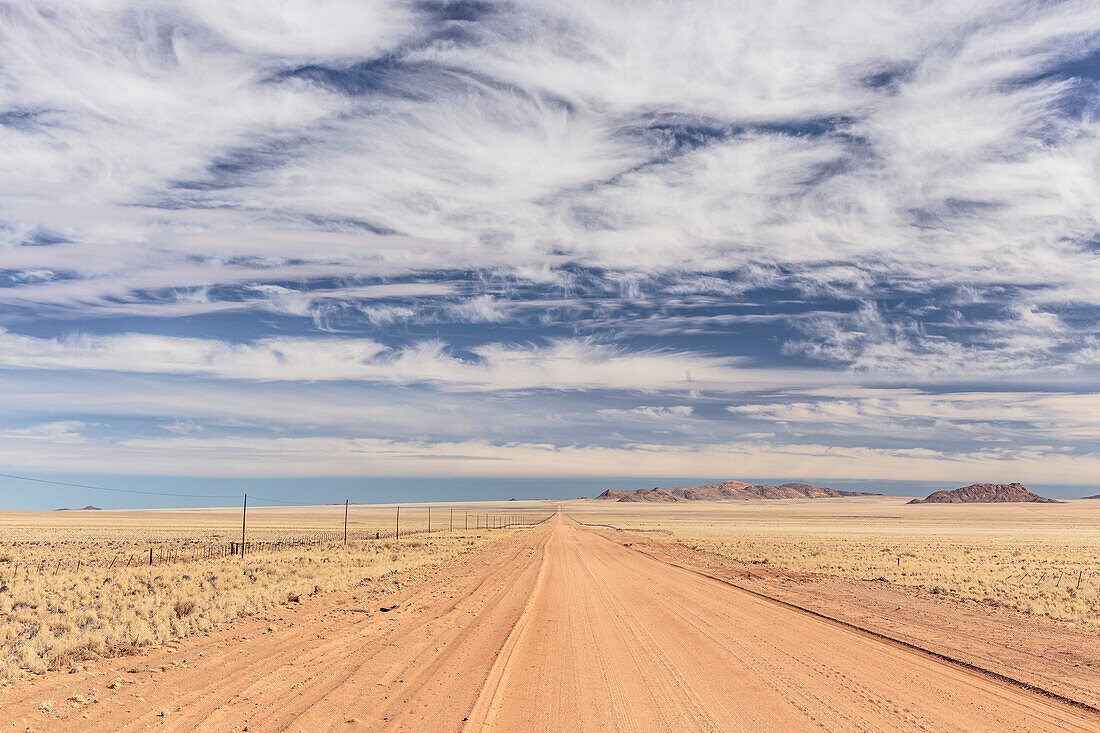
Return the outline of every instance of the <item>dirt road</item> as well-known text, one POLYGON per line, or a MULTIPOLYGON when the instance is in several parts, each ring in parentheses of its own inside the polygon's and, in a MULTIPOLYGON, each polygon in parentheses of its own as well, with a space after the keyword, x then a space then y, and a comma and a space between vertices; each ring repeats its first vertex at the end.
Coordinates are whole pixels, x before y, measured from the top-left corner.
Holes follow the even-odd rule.
POLYGON ((0 691, 0 709, 15 729, 78 730, 265 731, 288 730, 544 731, 919 730, 1100 730, 1100 717, 782 606, 640 554, 558 516, 546 524, 393 586, 318 597, 266 619, 250 619, 213 635, 188 639, 135 658, 101 661, 74 675, 51 675, 0 691))

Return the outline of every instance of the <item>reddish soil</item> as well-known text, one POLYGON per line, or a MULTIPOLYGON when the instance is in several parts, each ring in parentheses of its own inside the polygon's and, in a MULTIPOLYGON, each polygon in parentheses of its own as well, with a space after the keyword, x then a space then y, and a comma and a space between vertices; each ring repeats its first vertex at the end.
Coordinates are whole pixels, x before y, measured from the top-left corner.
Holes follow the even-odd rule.
POLYGON ((696 550, 677 543, 651 542, 624 532, 605 532, 606 536, 665 561, 701 571, 744 588, 924 648, 1100 708, 1100 635, 1091 628, 972 602, 955 600, 938 594, 879 581, 854 581, 835 577, 794 572, 765 565, 737 565, 720 555, 696 550))

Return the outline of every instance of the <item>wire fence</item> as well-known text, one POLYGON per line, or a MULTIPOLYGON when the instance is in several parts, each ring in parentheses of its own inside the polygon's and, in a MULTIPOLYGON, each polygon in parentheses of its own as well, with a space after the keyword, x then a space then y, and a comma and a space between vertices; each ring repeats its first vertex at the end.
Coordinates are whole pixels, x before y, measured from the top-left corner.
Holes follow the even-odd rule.
POLYGON ((345 526, 340 530, 300 532, 262 528, 251 530, 251 536, 260 535, 261 539, 251 539, 246 517, 242 516, 244 539, 222 539, 213 540, 185 539, 127 542, 125 547, 91 554, 80 542, 66 549, 66 557, 56 559, 57 542, 23 542, 24 548, 16 544, 0 552, 0 573, 7 575, 38 573, 59 573, 64 570, 138 567, 225 560, 261 553, 298 552, 360 544, 367 541, 399 542, 407 539, 460 532, 484 532, 534 526, 549 520, 554 514, 448 512, 442 520, 437 509, 434 525, 429 511, 420 510, 410 514, 409 508, 395 508, 393 525, 373 529, 347 526, 348 516, 344 516, 345 526))

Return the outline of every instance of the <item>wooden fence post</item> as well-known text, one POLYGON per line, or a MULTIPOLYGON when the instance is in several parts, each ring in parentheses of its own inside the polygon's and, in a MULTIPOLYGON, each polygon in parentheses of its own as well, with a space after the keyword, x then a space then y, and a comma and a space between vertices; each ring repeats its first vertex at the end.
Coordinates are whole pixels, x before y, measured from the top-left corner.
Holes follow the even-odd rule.
POLYGON ((245 553, 245 530, 246 524, 247 502, 247 493, 245 493, 244 497, 242 513, 242 531, 241 554, 242 561, 244 559, 245 553))

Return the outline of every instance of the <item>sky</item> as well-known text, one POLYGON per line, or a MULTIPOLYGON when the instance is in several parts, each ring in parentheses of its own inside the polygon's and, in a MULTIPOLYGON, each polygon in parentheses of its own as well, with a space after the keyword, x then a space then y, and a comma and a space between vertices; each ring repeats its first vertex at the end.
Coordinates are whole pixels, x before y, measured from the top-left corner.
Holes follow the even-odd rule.
MULTIPOLYGON (((744 477, 818 481, 827 485, 950 487, 980 481, 1063 487, 1055 495, 1076 496, 1100 484, 1100 12, 1097 2, 622 2, 566 0, 455 2, 18 0, 0 5, 0 473, 109 487, 231 496, 257 481, 287 501, 415 498, 538 495, 744 477)), ((143 506, 149 496, 82 492, 0 476, 0 506, 50 508, 59 502, 143 506)))

